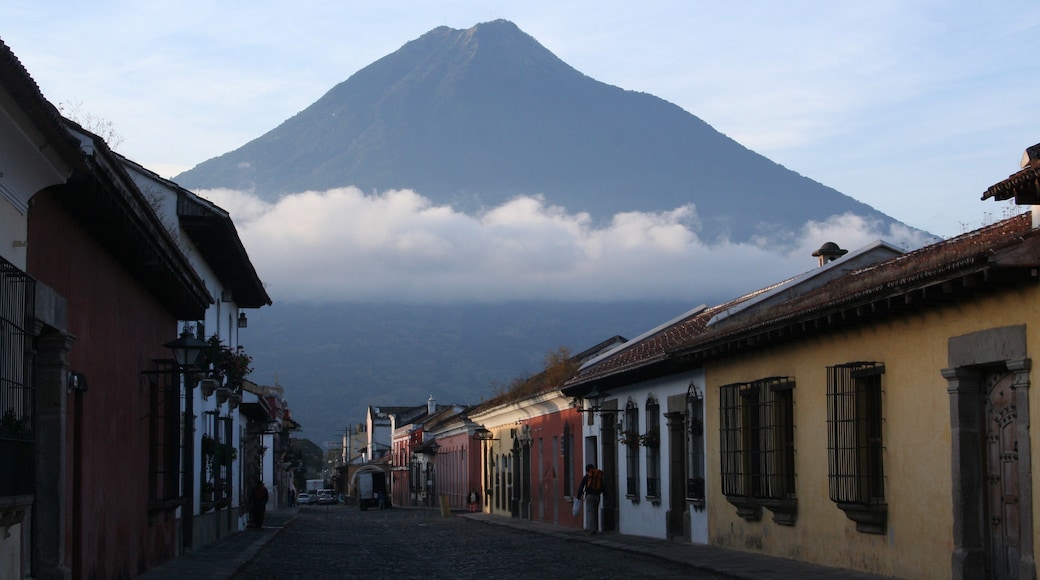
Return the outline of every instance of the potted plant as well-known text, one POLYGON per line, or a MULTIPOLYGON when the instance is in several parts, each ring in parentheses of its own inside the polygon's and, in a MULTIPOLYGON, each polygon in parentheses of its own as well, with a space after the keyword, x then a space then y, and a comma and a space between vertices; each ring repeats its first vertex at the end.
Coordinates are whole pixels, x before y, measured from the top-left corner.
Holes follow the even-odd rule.
POLYGON ((654 448, 658 447, 660 444, 660 436, 658 431, 652 431, 639 435, 639 443, 645 447, 654 448))
POLYGON ((635 447, 639 444, 640 438, 639 434, 633 430, 622 430, 619 435, 619 442, 631 448, 635 447))
POLYGON ((242 396, 241 392, 235 391, 230 394, 228 400, 228 406, 229 410, 233 410, 238 407, 242 400, 242 396))
POLYGON ((28 432, 29 418, 25 416, 18 416, 13 407, 5 411, 0 419, 0 432, 12 436, 19 437, 28 432))
POLYGON ((233 390, 238 390, 242 381, 253 369, 251 365, 252 357, 245 353, 244 349, 240 346, 236 349, 231 348, 223 343, 217 335, 213 335, 207 341, 210 347, 203 355, 198 364, 204 368, 211 368, 215 377, 223 377, 225 384, 233 390))
POLYGON ((216 379, 210 378, 205 378, 201 380, 200 379, 199 384, 200 388, 203 398, 206 399, 215 391, 219 383, 216 379))

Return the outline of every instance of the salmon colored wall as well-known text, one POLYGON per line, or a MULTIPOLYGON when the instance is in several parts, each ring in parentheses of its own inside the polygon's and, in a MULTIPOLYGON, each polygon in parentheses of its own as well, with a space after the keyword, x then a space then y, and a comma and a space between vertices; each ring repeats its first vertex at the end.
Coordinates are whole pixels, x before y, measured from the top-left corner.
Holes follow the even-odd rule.
POLYGON ((167 560, 175 555, 177 530, 172 512, 150 518, 148 512, 148 393, 141 379, 141 372, 150 368, 151 359, 171 357, 164 343, 177 337, 177 319, 135 281, 48 192, 35 195, 29 214, 28 272, 68 300, 68 331, 77 338, 69 354, 70 368, 86 375, 89 391, 68 397, 67 514, 66 558, 72 570, 86 577, 129 577, 167 560))
MULTIPOLYGON (((709 531, 712 543, 728 547, 889 576, 915 578, 949 578, 951 574, 952 515, 950 404, 946 381, 939 372, 948 365, 948 338, 1002 326, 1026 324, 1031 359, 1039 359, 1034 347, 1040 343, 1037 303, 1040 293, 1034 288, 1000 293, 996 298, 980 295, 972 302, 870 324, 864 327, 805 340, 706 365, 706 434, 712 462, 709 466, 709 531), (795 433, 798 513, 794 527, 775 525, 770 511, 764 508, 760 522, 748 522, 737 516, 735 507, 722 496, 719 472, 719 386, 773 376, 794 376, 795 433), (877 361, 885 364, 883 387, 885 492, 888 505, 887 535, 858 533, 855 524, 829 499, 826 409, 826 366, 857 361, 877 361)), ((1040 420, 1040 404, 1032 403, 1030 423, 1040 420)), ((1040 445, 1033 444, 1032 464, 1037 466, 1040 445)), ((1035 366, 1031 380, 1036 385, 1035 366)))
POLYGON ((533 520, 580 528, 583 526, 581 512, 576 516, 572 514, 571 496, 576 492, 584 472, 583 451, 582 415, 575 409, 568 408, 562 411, 539 416, 526 421, 532 433, 531 467, 532 471, 531 516, 533 520), (569 432, 571 439, 570 467, 572 476, 569 483, 565 481, 564 460, 561 450, 565 424, 569 424, 569 432), (557 436, 557 450, 553 454, 552 439, 557 436), (540 459, 539 452, 540 444, 542 450, 540 459))

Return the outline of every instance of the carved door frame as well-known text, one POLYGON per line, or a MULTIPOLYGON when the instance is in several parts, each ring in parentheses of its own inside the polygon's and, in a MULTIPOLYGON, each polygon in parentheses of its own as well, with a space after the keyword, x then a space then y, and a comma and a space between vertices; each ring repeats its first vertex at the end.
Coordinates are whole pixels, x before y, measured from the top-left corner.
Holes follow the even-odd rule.
POLYGON ((1011 374, 1017 410, 1012 421, 1018 443, 1019 547, 1017 564, 1018 578, 1036 578, 1036 567, 1033 554, 1032 518, 1031 447, 1029 435, 1029 395, 1031 360, 1027 358, 1025 324, 981 331, 949 339, 948 349, 949 367, 940 371, 947 381, 951 418, 951 464, 954 550, 951 556, 951 577, 957 579, 991 577, 989 554, 990 520, 987 516, 986 501, 989 475, 981 458, 986 456, 987 438, 987 396, 985 380, 995 372, 1011 374))

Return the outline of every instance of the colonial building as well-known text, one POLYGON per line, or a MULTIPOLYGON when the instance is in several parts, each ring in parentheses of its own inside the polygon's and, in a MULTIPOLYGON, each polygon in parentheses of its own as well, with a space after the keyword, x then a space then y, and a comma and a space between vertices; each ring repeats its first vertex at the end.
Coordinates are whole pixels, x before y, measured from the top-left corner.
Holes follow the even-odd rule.
POLYGON ((19 523, 33 522, 27 543, 23 526, 12 537, 25 549, 6 550, 17 568, 11 577, 107 577, 132 576, 175 556, 179 549, 177 517, 179 490, 179 383, 165 343, 177 335, 177 320, 201 318, 213 296, 103 140, 59 116, 5 46, 1 49, 0 66, 7 122, 15 123, 4 131, 5 159, 14 161, 3 170, 5 198, 11 205, 4 231, 24 253, 25 276, 12 272, 5 287, 19 290, 19 311, 5 314, 22 340, 4 344, 23 353, 5 352, 5 360, 35 360, 35 368, 3 366, 16 382, 3 381, 4 414, 15 419, 15 439, 31 435, 31 451, 35 456, 36 473, 27 472, 24 454, 15 460, 19 492, 31 494, 31 510, 25 510, 19 523), (15 227, 14 215, 23 215, 24 225, 15 227), (120 545, 120 550, 99 549, 108 545, 120 545))
MULTIPOLYGON (((112 152, 101 138, 57 113, 8 48, 0 43, 0 157, 5 163, 0 178, 0 250, 4 307, 0 316, 6 329, 0 393, 0 472, 0 576, 46 578, 83 577, 133 577, 209 539, 196 533, 197 517, 207 511, 201 500, 202 485, 220 483, 226 507, 241 501, 241 474, 232 459, 241 442, 232 418, 232 397, 209 404, 197 418, 190 404, 198 400, 195 376, 175 360, 169 346, 188 323, 194 329, 208 327, 215 338, 234 345, 247 319, 239 309, 270 304, 226 213, 112 152), (231 461, 218 465, 204 462, 203 434, 221 443, 231 461), (165 198, 175 210, 160 216, 165 198)), ((237 512, 227 509, 205 529, 235 530, 242 524, 237 512)))
POLYGON ((601 530, 663 538, 681 538, 697 543, 709 543, 708 513, 704 510, 708 451, 704 435, 705 407, 705 376, 703 367, 676 361, 669 351, 705 332, 718 322, 767 309, 815 289, 845 274, 849 269, 874 264, 902 253, 897 249, 881 241, 850 253, 831 242, 813 255, 820 258, 820 267, 714 307, 700 306, 586 362, 562 390, 564 394, 584 400, 584 405, 592 411, 585 432, 586 453, 603 467, 608 483, 599 518, 601 530))
POLYGON ((560 388, 574 373, 581 364, 623 342, 624 338, 615 336, 575 355, 554 352, 547 358, 544 370, 470 411, 470 419, 483 426, 484 445, 481 451, 484 512, 581 528, 582 514, 573 514, 572 503, 583 475, 586 454, 595 456, 595 446, 582 450, 582 425, 586 416, 573 398, 560 392, 560 388))
MULTIPOLYGON (((248 256, 230 216, 225 210, 130 160, 120 156, 124 168, 201 277, 214 300, 201 319, 181 321, 200 339, 209 341, 216 354, 210 354, 212 368, 197 388, 191 388, 191 406, 198 443, 192 447, 196 492, 192 494, 193 511, 191 543, 202 546, 222 536, 245 528, 249 492, 261 481, 262 473, 259 469, 241 470, 242 465, 255 466, 237 460, 239 450, 243 449, 244 420, 237 408, 243 397, 250 394, 241 387, 250 364, 240 337, 248 328, 247 310, 268 306, 272 303, 248 256)), ((265 483, 271 487, 275 482, 269 479, 265 483)))
MULTIPOLYGON (((647 409, 669 400, 662 421, 678 409, 679 386, 689 380, 687 401, 701 400, 702 422, 694 406, 688 406, 683 422, 686 464, 662 462, 661 485, 676 485, 666 469, 686 470, 691 540, 698 541, 697 525, 710 544, 887 576, 921 578, 1035 577, 1036 554, 1032 420, 1040 411, 1028 400, 1040 325, 1035 306, 1039 298, 1040 234, 1026 214, 900 256, 882 247, 822 260, 815 282, 800 276, 726 304, 696 312, 589 366, 565 389, 600 407, 599 417, 610 417, 612 399, 622 417, 617 428, 644 440, 654 435, 647 409), (697 433, 702 433, 705 461, 702 493, 695 478, 697 433)), ((624 492, 638 469, 637 493, 624 493, 633 506, 619 514, 621 532, 644 533, 650 509, 640 513, 654 474, 644 453, 637 467, 624 451, 618 454, 624 492)), ((1023 170, 989 190, 985 196, 1033 204, 1038 199, 1036 155, 1027 154, 1023 170)), ((678 436, 668 427, 660 430, 660 445, 675 459, 678 436)), ((654 530, 671 529, 667 512, 652 517, 654 530)), ((671 491, 662 488, 662 508, 671 491)))

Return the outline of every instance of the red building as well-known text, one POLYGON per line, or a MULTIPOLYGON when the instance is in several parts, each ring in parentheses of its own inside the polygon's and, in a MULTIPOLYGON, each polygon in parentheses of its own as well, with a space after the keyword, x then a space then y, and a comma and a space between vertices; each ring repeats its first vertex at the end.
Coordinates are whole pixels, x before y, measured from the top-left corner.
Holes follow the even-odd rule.
POLYGON ((165 344, 178 336, 178 320, 201 320, 213 296, 115 156, 101 139, 61 117, 7 47, 0 43, 0 104, 5 122, 0 138, 0 158, 8 160, 0 185, 0 234, 16 252, 2 252, 4 302, 0 316, 5 332, 0 400, 4 419, 0 424, 0 506, 24 506, 2 514, 5 522, 13 522, 13 533, 0 541, 22 547, 3 553, 20 555, 16 562, 0 561, 0 576, 47 578, 129 578, 174 557, 179 551, 180 461, 180 381, 165 344))
POLYGON ((573 500, 584 472, 584 452, 579 446, 582 439, 582 421, 587 419, 575 402, 561 393, 560 387, 575 374, 581 365, 625 341, 622 337, 616 336, 573 356, 562 350, 547 357, 544 371, 514 386, 510 390, 470 411, 469 418, 483 426, 481 457, 483 490, 483 511, 494 514, 540 521, 573 527, 583 527, 582 512, 573 515, 573 500))
MULTIPOLYGON (((169 361, 171 352, 162 345, 177 337, 177 320, 202 318, 211 297, 173 241, 100 139, 92 140, 93 156, 83 158, 80 178, 35 194, 28 215, 27 272, 64 301, 66 319, 54 321, 51 338, 44 342, 54 352, 40 352, 41 359, 59 365, 63 356, 78 385, 61 401, 40 401, 63 407, 65 420, 46 412, 37 428, 64 430, 64 440, 39 448, 43 485, 61 482, 56 491, 63 509, 65 565, 75 577, 131 577, 175 556, 178 548, 176 517, 178 491, 176 447, 178 443, 178 376, 169 361)), ((42 522, 46 529, 57 530, 52 523, 42 522)))

